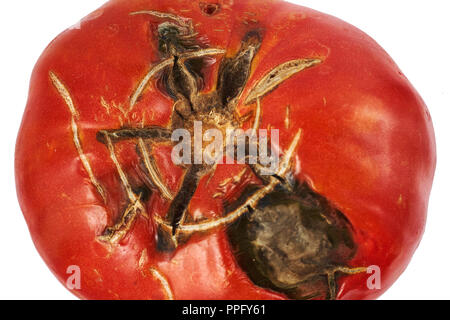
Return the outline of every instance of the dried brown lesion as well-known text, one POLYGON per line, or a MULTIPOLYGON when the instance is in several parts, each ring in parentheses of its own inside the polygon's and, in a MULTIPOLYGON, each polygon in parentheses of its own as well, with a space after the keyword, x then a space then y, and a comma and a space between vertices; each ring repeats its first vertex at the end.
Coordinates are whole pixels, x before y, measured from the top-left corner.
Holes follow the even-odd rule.
MULTIPOLYGON (((227 229, 229 237, 235 251, 238 263, 256 285, 283 293, 293 299, 306 299, 319 298, 336 299, 338 287, 337 278, 343 275, 353 275, 366 272, 366 268, 353 268, 346 264, 353 259, 357 247, 353 239, 353 229, 347 218, 325 198, 314 192, 307 183, 291 180, 292 185, 287 188, 282 183, 276 188, 259 200, 258 204, 227 229)), ((258 192, 254 187, 249 187, 237 202, 245 206, 247 199, 258 192)), ((287 179, 292 179, 288 174, 287 179)))
MULTIPOLYGON (((202 233, 211 231, 228 226, 236 221, 245 214, 257 207, 260 200, 275 189, 281 183, 280 179, 274 177, 270 177, 270 183, 265 186, 246 199, 244 203, 236 209, 224 216, 219 218, 203 221, 196 223, 184 224, 180 225, 178 229, 180 234, 187 235, 191 235, 195 233, 202 233)), ((294 153, 300 141, 302 132, 300 129, 294 138, 281 163, 276 173, 277 177, 285 178, 288 173, 293 160, 294 153)), ((172 231, 172 226, 166 221, 158 217, 154 217, 156 222, 169 233, 172 231)))

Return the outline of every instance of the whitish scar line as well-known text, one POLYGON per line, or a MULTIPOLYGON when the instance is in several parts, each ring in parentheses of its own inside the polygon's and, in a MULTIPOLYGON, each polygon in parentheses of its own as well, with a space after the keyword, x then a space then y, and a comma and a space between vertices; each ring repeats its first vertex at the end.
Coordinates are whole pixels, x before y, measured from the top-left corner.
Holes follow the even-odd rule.
POLYGON ((157 270, 155 268, 151 268, 150 271, 155 278, 160 282, 162 287, 163 287, 165 294, 168 300, 174 300, 174 296, 171 288, 169 284, 167 279, 157 270))
POLYGON ((106 203, 106 196, 104 191, 102 187, 96 178, 94 174, 91 166, 88 159, 83 150, 83 148, 80 140, 78 126, 76 121, 80 115, 76 109, 72 99, 68 90, 56 75, 50 70, 49 75, 51 80, 54 86, 58 91, 61 97, 62 97, 70 111, 71 115, 71 127, 73 135, 73 140, 81 161, 89 177, 92 184, 93 184, 105 203, 106 203))
POLYGON ((137 208, 142 212, 140 212, 144 217, 148 218, 146 210, 144 206, 137 196, 132 190, 127 177, 120 164, 116 156, 114 147, 110 137, 109 137, 108 133, 104 133, 107 142, 107 146, 110 154, 111 159, 115 165, 118 172, 121 180, 126 190, 129 199, 132 203, 136 203, 137 208))
POLYGON ((144 162, 145 166, 146 167, 152 181, 156 186, 164 197, 169 200, 173 200, 175 198, 172 194, 164 184, 161 180, 157 172, 157 170, 150 159, 146 146, 143 139, 139 138, 138 142, 140 150, 144 158, 144 162))

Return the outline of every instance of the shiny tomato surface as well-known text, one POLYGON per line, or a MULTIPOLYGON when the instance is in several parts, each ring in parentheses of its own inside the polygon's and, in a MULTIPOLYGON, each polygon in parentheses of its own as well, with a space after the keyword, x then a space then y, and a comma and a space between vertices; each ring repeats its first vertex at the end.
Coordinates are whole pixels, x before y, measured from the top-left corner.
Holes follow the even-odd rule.
MULTIPOLYGON (((17 142, 16 157, 16 178, 19 201, 37 249, 54 274, 65 284, 68 266, 80 266, 82 287, 71 291, 82 299, 285 299, 294 297, 287 292, 253 281, 250 270, 241 264, 226 225, 203 232, 193 233, 171 250, 158 249, 158 221, 165 220, 172 199, 163 193, 176 195, 181 190, 186 168, 171 161, 172 144, 166 142, 153 144, 150 155, 163 187, 150 183, 136 139, 128 139, 112 146, 99 139, 99 132, 124 128, 170 127, 179 94, 167 91, 172 64, 142 83, 154 66, 175 53, 216 48, 218 52, 202 58, 200 92, 207 94, 222 89, 217 84, 225 59, 233 59, 246 46, 255 49, 248 75, 235 104, 234 114, 254 116, 255 104, 245 102, 264 77, 284 63, 298 59, 314 59, 318 64, 287 77, 262 98, 260 128, 279 130, 279 151, 286 154, 296 134, 302 134, 292 159, 291 170, 294 180, 305 185, 314 197, 343 214, 351 229, 354 253, 345 260, 347 268, 380 267, 381 289, 367 288, 367 272, 336 274, 336 293, 331 295, 321 284, 310 298, 375 299, 391 286, 405 269, 418 245, 424 230, 428 202, 436 161, 434 135, 430 116, 422 99, 386 52, 369 37, 351 25, 313 10, 276 0, 203 1, 181 0, 112 0, 55 39, 41 56, 32 76, 28 103, 17 142), (136 214, 119 237, 113 242, 106 229, 119 223, 130 204, 142 203, 141 209, 131 208, 136 214), (163 38, 161 30, 174 30, 181 48, 163 50, 172 38, 163 38)), ((187 198, 187 221, 209 221, 227 216, 227 204, 243 196, 248 185, 261 189, 265 183, 243 164, 220 164, 200 177, 194 194, 187 198)), ((242 129, 251 126, 251 120, 242 122, 242 129)))

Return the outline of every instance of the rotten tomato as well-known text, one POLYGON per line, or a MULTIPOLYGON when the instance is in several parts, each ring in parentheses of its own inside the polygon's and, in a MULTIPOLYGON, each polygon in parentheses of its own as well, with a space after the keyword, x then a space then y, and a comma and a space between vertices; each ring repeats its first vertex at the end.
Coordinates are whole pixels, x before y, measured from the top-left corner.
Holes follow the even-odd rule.
POLYGON ((81 289, 72 292, 84 299, 373 299, 387 290, 406 267, 422 236, 435 165, 435 146, 431 118, 423 101, 389 56, 367 35, 334 17, 277 0, 205 1, 112 0, 53 41, 39 60, 32 77, 29 100, 17 142, 16 176, 19 199, 36 247, 55 275, 65 284, 68 266, 80 267, 81 289), (369 285, 374 271, 380 283, 369 285))

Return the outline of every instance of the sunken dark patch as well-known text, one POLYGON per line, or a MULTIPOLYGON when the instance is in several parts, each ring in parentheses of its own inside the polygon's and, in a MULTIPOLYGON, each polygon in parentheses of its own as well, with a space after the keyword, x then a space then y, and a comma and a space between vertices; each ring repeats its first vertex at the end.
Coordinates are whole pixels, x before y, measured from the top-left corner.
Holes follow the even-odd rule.
POLYGON ((247 34, 242 43, 242 47, 235 57, 231 59, 225 59, 222 64, 219 74, 218 87, 218 92, 224 106, 234 99, 237 98, 244 88, 250 75, 251 67, 252 62, 261 44, 261 35, 256 31, 252 31, 247 34))
MULTIPOLYGON (((229 228, 229 238, 235 250, 237 261, 256 285, 284 293, 290 298, 299 299, 305 299, 326 294, 327 283, 326 272, 335 265, 346 265, 356 252, 356 247, 352 237, 352 229, 350 224, 343 214, 332 206, 325 198, 312 191, 307 184, 296 186, 293 193, 280 189, 266 196, 259 204, 256 210, 243 217, 236 224, 229 228)), ((243 197, 247 197, 252 191, 248 191, 243 197)))

